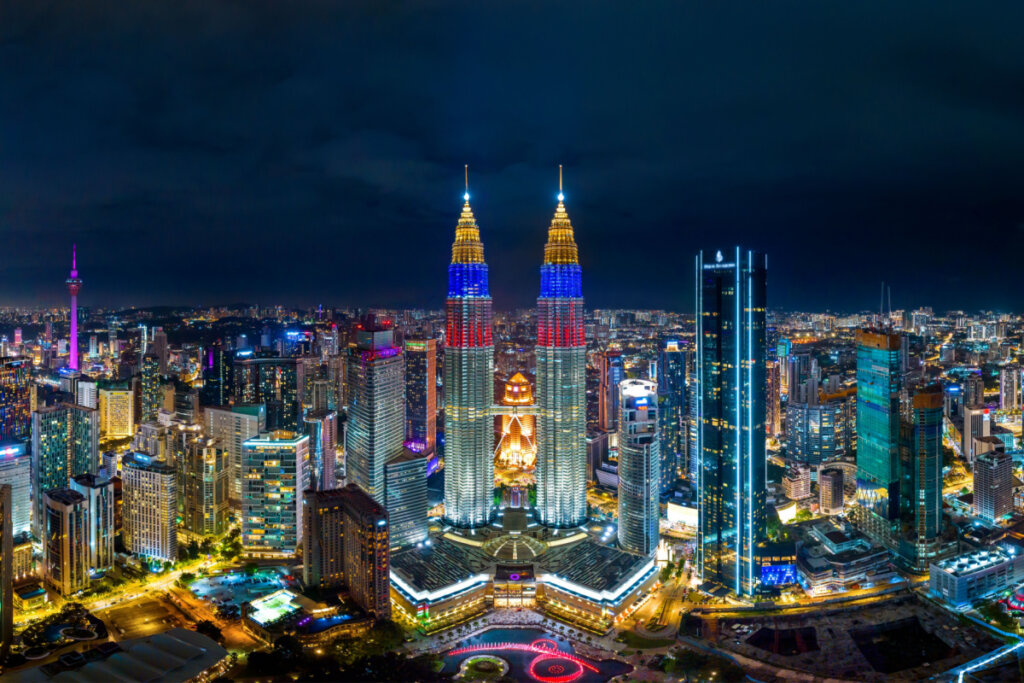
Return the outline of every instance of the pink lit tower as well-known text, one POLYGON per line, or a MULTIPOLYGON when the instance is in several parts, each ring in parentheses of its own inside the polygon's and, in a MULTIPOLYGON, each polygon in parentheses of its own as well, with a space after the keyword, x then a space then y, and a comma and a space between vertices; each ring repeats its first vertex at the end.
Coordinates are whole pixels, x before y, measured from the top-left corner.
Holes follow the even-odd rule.
POLYGON ((73 245, 73 251, 72 266, 69 277, 66 281, 67 288, 71 298, 70 321, 70 359, 69 366, 72 370, 79 371, 78 348, 77 311, 77 297, 82 285, 82 281, 78 275, 76 255, 76 245, 73 245))

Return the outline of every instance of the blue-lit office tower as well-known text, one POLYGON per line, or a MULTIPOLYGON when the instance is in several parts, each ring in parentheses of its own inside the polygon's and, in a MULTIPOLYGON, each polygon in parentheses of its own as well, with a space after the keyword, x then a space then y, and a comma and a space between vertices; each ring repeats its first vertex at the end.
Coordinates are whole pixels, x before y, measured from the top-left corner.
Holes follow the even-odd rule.
POLYGON ((697 483, 699 508, 697 562, 701 580, 718 582, 741 594, 751 594, 760 578, 754 559, 754 548, 764 537, 766 520, 765 357, 766 256, 738 248, 725 252, 700 252, 696 258, 696 339, 698 447, 701 460, 697 483))
POLYGON ((870 330, 859 330, 856 335, 857 355, 857 499, 860 509, 856 512, 859 525, 869 536, 881 541, 889 540, 898 523, 899 516, 900 460, 899 444, 900 428, 900 335, 886 331, 870 330))
POLYGON ((584 334, 584 315, 580 265, 572 227, 560 191, 557 207, 549 228, 541 274, 541 286, 537 306, 536 378, 538 415, 537 419, 536 504, 537 517, 542 524, 552 527, 574 527, 586 521, 586 398, 585 394, 586 344, 584 334))
POLYGON ((368 495, 382 505, 386 504, 386 478, 385 465, 387 461, 403 453, 404 429, 404 403, 405 365, 401 347, 395 344, 393 325, 388 321, 379 319, 371 315, 363 319, 356 327, 356 344, 348 349, 348 419, 345 434, 346 469, 349 482, 357 485, 368 495))
POLYGON ((618 504, 618 539, 620 547, 630 552, 650 556, 657 550, 659 539, 659 508, 661 469, 660 447, 658 429, 660 408, 655 383, 646 380, 628 379, 619 384, 619 412, 618 504))
POLYGON ((619 413, 619 384, 625 379, 624 360, 621 352, 616 350, 609 350, 600 355, 599 406, 599 426, 603 431, 612 432, 617 431, 617 421, 619 413))
POLYGON ((99 423, 97 410, 83 406, 67 404, 39 408, 32 412, 32 489, 34 512, 32 523, 33 532, 39 539, 45 529, 41 526, 44 519, 43 508, 43 494, 50 490, 67 488, 72 477, 84 474, 97 473, 99 465, 99 423))
POLYGON ((492 300, 489 293, 488 269, 478 227, 469 204, 467 192, 456 230, 448 276, 444 370, 445 438, 444 445, 445 518, 451 524, 461 527, 478 527, 488 523, 493 502, 494 478, 493 446, 494 422, 490 412, 494 394, 493 375, 492 300))
POLYGON ((686 466, 685 437, 686 385, 686 359, 687 351, 680 341, 676 339, 663 340, 659 355, 657 383, 659 436, 661 459, 661 492, 668 492, 678 483, 681 471, 686 466))

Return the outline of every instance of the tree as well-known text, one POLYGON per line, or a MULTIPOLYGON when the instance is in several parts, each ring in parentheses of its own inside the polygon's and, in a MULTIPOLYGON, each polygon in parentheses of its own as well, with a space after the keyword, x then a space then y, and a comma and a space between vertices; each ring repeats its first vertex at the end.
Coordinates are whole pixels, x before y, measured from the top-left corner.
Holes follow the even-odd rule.
POLYGON ((208 637, 218 642, 222 642, 223 638, 223 635, 220 629, 212 622, 208 620, 203 620, 196 623, 195 631, 208 637))
POLYGON ((805 509, 800 509, 795 516, 795 521, 800 522, 809 520, 813 518, 813 514, 809 510, 805 509))
POLYGON ((178 584, 183 587, 188 587, 191 583, 196 577, 194 573, 188 572, 183 572, 179 577, 177 581, 178 584))
POLYGON ((250 562, 245 564, 243 570, 246 575, 252 576, 259 570, 259 566, 256 562, 250 562))

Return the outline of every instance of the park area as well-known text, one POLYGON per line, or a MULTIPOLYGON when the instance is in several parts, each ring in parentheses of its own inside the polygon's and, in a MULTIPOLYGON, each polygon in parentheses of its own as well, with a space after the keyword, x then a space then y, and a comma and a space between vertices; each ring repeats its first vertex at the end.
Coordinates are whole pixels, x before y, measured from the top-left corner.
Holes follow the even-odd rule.
POLYGON ((230 611, 237 612, 243 603, 255 601, 292 585, 293 581, 279 566, 266 568, 235 571, 196 579, 190 583, 189 588, 194 595, 201 599, 206 600, 219 612, 230 611))

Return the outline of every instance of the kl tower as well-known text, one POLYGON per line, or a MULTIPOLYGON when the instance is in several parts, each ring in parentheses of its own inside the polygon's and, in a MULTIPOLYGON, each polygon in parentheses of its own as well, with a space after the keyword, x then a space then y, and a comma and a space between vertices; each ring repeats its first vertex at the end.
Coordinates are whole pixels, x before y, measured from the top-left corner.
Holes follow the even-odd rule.
POLYGON ((76 257, 76 245, 73 245, 73 251, 72 266, 69 277, 66 281, 68 292, 71 298, 70 321, 70 356, 69 367, 75 371, 79 370, 78 350, 77 319, 77 297, 82 285, 82 281, 78 276, 76 257))

